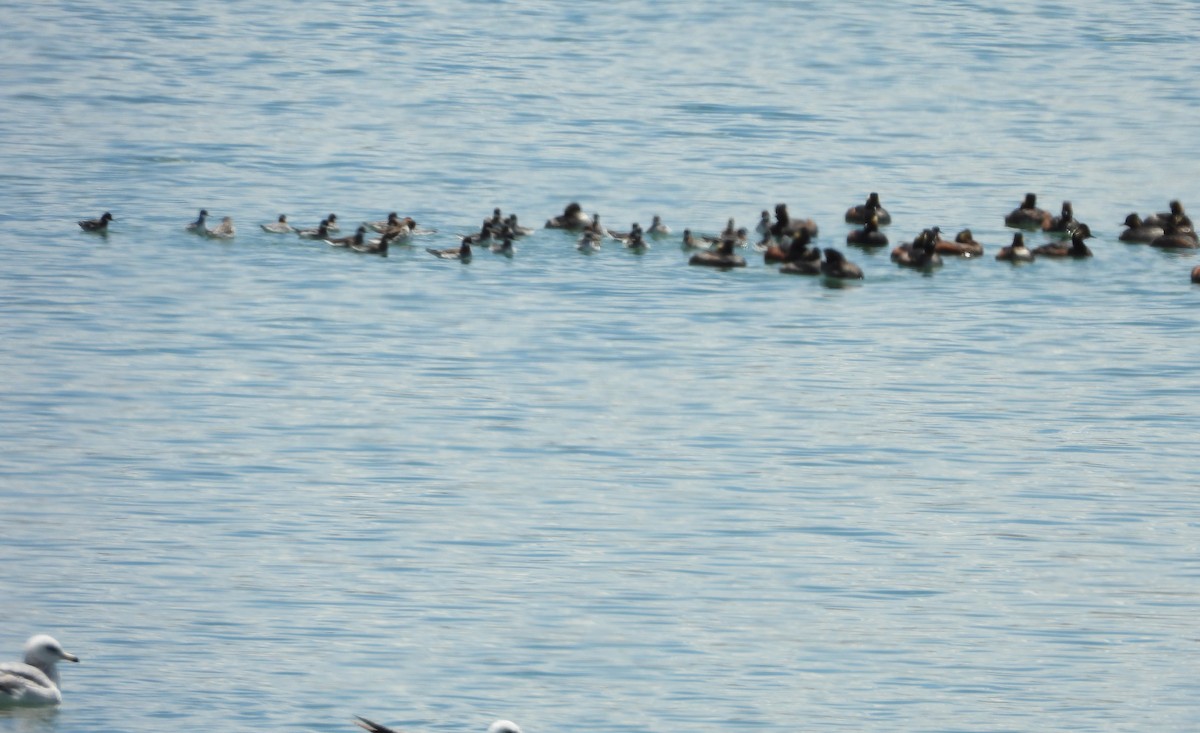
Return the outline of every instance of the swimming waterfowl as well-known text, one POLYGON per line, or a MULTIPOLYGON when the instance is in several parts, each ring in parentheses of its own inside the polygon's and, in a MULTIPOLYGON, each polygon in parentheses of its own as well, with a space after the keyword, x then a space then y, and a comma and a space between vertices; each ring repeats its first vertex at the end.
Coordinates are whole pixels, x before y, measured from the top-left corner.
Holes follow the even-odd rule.
POLYGON ((276 222, 265 224, 260 224, 260 228, 269 233, 289 233, 294 231, 293 227, 287 222, 287 218, 285 214, 280 214, 276 222))
POLYGON ((1184 224, 1177 224, 1172 220, 1167 220, 1164 225, 1164 234, 1151 241, 1150 245, 1157 248, 1172 249, 1196 249, 1200 244, 1200 240, 1194 230, 1184 224))
POLYGON ((518 217, 515 213, 509 215, 505 221, 503 231, 510 234, 513 238, 531 235, 535 230, 531 228, 522 226, 518 222, 518 217))
POLYGON ((634 231, 640 231, 641 229, 640 224, 636 223, 631 224, 631 229, 628 231, 618 231, 605 228, 605 232, 607 236, 622 242, 622 243, 632 235, 634 231))
POLYGON ((1161 236, 1165 233, 1161 225, 1153 225, 1143 221, 1135 211, 1129 214, 1124 221, 1125 228, 1119 236, 1120 241, 1132 243, 1149 243, 1161 236))
POLYGON ((205 233, 207 237, 218 239, 230 239, 234 238, 236 233, 232 218, 226 215, 216 227, 207 229, 205 233))
POLYGON ((938 226, 925 230, 909 244, 903 244, 893 250, 890 258, 899 265, 916 269, 928 270, 943 265, 942 257, 936 252, 936 243, 940 231, 938 226))
POLYGON ((637 252, 644 252, 651 246, 645 241, 643 232, 639 225, 634 224, 635 228, 627 239, 623 243, 626 249, 637 252))
POLYGON ((79 220, 78 224, 84 231, 103 234, 108 232, 108 223, 114 219, 110 212, 104 212, 98 219, 91 219, 79 220))
POLYGON ((734 240, 723 240, 716 250, 698 252, 689 259, 689 265, 707 266, 721 268, 746 267, 746 260, 734 252, 735 245, 734 240))
POLYGON ((647 246, 644 240, 644 233, 639 223, 635 222, 631 225, 631 231, 620 233, 609 230, 608 235, 621 242, 626 248, 633 249, 645 249, 647 246))
POLYGON ((681 244, 681 248, 685 250, 694 249, 704 249, 708 247, 709 243, 694 235, 690 229, 684 229, 682 235, 681 244))
POLYGON ((207 231, 206 226, 206 220, 209 214, 206 209, 201 209, 197 219, 190 223, 185 228, 186 230, 203 236, 207 231))
MULTIPOLYGON (((356 233, 354 239, 350 242, 349 247, 357 252, 368 254, 376 254, 385 257, 388 255, 390 244, 392 238, 385 234, 381 238, 372 240, 365 240, 356 233)), ((366 227, 360 227, 359 229, 365 237, 366 227)))
POLYGON ((821 271, 821 251, 815 248, 811 249, 807 248, 812 239, 806 230, 800 230, 793 239, 783 259, 783 264, 779 271, 786 274, 818 275, 821 271))
POLYGON ((547 220, 544 228, 553 229, 558 229, 579 230, 589 225, 592 221, 583 213, 581 205, 576 202, 572 202, 564 208, 564 212, 560 215, 547 220))
POLYGON ((577 241, 576 248, 579 252, 588 253, 596 252, 601 249, 602 236, 591 229, 585 229, 577 241))
POLYGON ((511 258, 514 254, 513 237, 507 232, 499 243, 493 243, 490 247, 491 252, 511 258))
POLYGON ((771 226, 770 231, 775 238, 781 241, 787 237, 792 237, 799 229, 807 229, 814 240, 818 235, 818 228, 816 224, 811 218, 802 220, 793 220, 790 216, 786 204, 780 203, 775 206, 776 221, 771 226))
MULTIPOLYGON (((393 729, 372 721, 361 716, 356 716, 355 724, 364 729, 370 733, 400 733, 393 729)), ((517 724, 507 720, 496 720, 488 728, 487 733, 523 733, 517 724)))
POLYGON ((1005 225, 1010 227, 1023 229, 1036 230, 1042 229, 1049 224, 1052 218, 1051 214, 1037 206, 1035 193, 1027 193, 1021 205, 1005 216, 1005 225))
POLYGON ((1092 253, 1085 243, 1086 239, 1091 237, 1090 229, 1085 224, 1078 224, 1072 232, 1070 244, 1062 242, 1049 243, 1035 248, 1033 252, 1036 257, 1064 258, 1068 257, 1078 259, 1092 257, 1092 253))
POLYGON ((331 213, 326 218, 328 231, 333 232, 337 232, 341 230, 338 224, 338 218, 335 213, 331 213))
POLYGON ((981 257, 984 251, 983 245, 974 240, 973 235, 970 229, 963 229, 958 233, 953 241, 938 238, 935 243, 935 249, 940 254, 959 256, 964 258, 981 257))
POLYGON ((859 266, 846 260, 842 253, 832 248, 824 248, 825 259, 820 266, 821 273, 826 277, 838 279, 863 279, 863 272, 859 266))
POLYGON ((881 247, 888 245, 888 239, 886 235, 879 230, 879 223, 877 217, 873 216, 866 221, 863 228, 851 231, 847 235, 847 244, 864 247, 881 247))
POLYGON ((1062 205, 1061 212, 1059 216, 1051 218, 1050 222, 1042 227, 1043 231, 1065 237, 1071 237, 1076 228, 1084 225, 1075 218, 1072 205, 1070 201, 1064 201, 1062 205))
POLYGON ((1200 283, 1200 265, 1198 265, 1192 269, 1191 274, 1191 283, 1200 283))
POLYGON ((1169 211, 1150 215, 1146 220, 1148 224, 1166 227, 1170 222, 1177 230, 1184 229, 1194 231, 1193 223, 1186 214, 1180 201, 1176 200, 1172 200, 1169 205, 1169 211))
POLYGON ((62 699, 57 665, 59 661, 79 662, 78 657, 63 650, 61 644, 49 635, 39 634, 29 638, 24 647, 24 662, 0 663, 0 709, 53 706, 61 703, 62 699))
POLYGON ((401 219, 398 217, 394 224, 384 229, 382 234, 391 241, 396 241, 406 239, 414 236, 417 232, 417 226, 415 221, 410 217, 405 217, 401 219))
POLYGON ((673 231, 664 223, 660 215, 653 215, 651 225, 645 229, 645 233, 655 238, 659 238, 669 236, 673 231))
POLYGON ((593 234, 597 240, 602 240, 609 236, 607 228, 601 224, 599 213, 594 213, 591 218, 591 223, 583 227, 584 231, 593 234))
POLYGON ((490 220, 485 220, 477 233, 465 235, 459 235, 460 242, 464 244, 479 245, 485 245, 492 241, 494 234, 490 220))
POLYGON ((306 239, 318 239, 323 240, 327 238, 330 233, 327 220, 322 219, 318 227, 314 229, 299 229, 295 230, 299 238, 306 239))
POLYGON ((469 262, 472 256, 472 249, 471 244, 467 241, 463 241, 459 248, 441 249, 426 248, 427 252, 441 259, 454 260, 458 260, 464 263, 469 262))
POLYGON ((1018 232, 1013 234, 1013 239, 1011 245, 1002 248, 996 255, 996 260, 1015 262, 1031 262, 1035 260, 1035 255, 1025 244, 1022 232, 1018 232))
POLYGON ((769 264, 775 262, 785 262, 803 257, 809 259, 814 252, 818 261, 821 253, 816 250, 806 250, 811 241, 811 235, 805 230, 801 229, 794 235, 786 246, 782 246, 772 243, 765 248, 764 255, 764 263, 769 264))
POLYGON ((762 210, 759 221, 756 227, 756 232, 761 235, 767 235, 771 233, 772 223, 770 213, 766 210, 762 210))
POLYGON ((401 226, 403 221, 399 216, 398 213, 393 211, 388 214, 386 220, 362 222, 371 230, 378 233, 384 233, 391 229, 401 226))
POLYGON ((349 247, 354 246, 362 248, 366 246, 365 239, 367 228, 365 225, 360 225, 357 229, 354 235, 338 238, 325 238, 325 242, 331 246, 340 247, 349 247))
POLYGON ((878 193, 872 192, 868 197, 865 204, 853 206, 845 213, 845 222, 855 224, 864 224, 874 216, 879 226, 885 226, 891 224, 891 215, 881 205, 878 193))

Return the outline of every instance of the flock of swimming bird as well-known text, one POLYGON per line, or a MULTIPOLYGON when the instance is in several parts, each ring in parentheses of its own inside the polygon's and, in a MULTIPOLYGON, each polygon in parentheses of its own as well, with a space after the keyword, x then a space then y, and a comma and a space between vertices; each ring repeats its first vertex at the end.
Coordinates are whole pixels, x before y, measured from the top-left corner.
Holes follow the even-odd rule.
MULTIPOLYGON (((812 246, 819 229, 812 219, 792 219, 785 204, 776 205, 773 218, 765 209, 756 228, 760 238, 752 243, 747 228, 736 228, 733 218, 717 236, 696 235, 689 228, 682 232, 681 248, 693 251, 688 264, 720 268, 744 267, 747 261, 737 250, 753 246, 768 264, 778 264, 780 273, 822 276, 839 280, 863 279, 863 270, 834 248, 812 246)), ((1006 226, 1020 230, 1042 231, 1054 241, 1032 248, 1025 244, 1023 231, 1016 232, 1010 245, 1002 248, 994 258, 1015 263, 1031 262, 1038 258, 1084 258, 1093 256, 1085 241, 1093 236, 1088 225, 1076 220, 1071 203, 1064 200, 1059 216, 1038 207, 1035 193, 1028 193, 1020 205, 1004 217, 1006 226)), ((437 232, 418 228, 414 219, 392 212, 386 220, 363 222, 352 235, 340 236, 337 216, 331 213, 314 228, 296 228, 281 214, 276 221, 259 225, 264 231, 275 234, 291 234, 364 253, 386 256, 392 245, 412 245, 414 238, 437 232)), ((616 231, 601 224, 599 214, 587 215, 579 204, 572 201, 559 216, 547 220, 543 228, 565 230, 579 234, 575 247, 582 252, 595 252, 610 240, 632 251, 644 251, 650 247, 648 240, 671 236, 671 231, 657 215, 646 230, 635 222, 629 231, 616 231)), ((1126 217, 1119 240, 1166 249, 1198 249, 1200 240, 1180 201, 1171 201, 1169 211, 1145 216, 1133 212, 1126 217)), ((927 271, 942 265, 944 257, 977 258, 985 251, 967 228, 951 239, 943 238, 939 227, 931 227, 891 250, 891 260, 901 266, 927 271)), ((469 262, 477 247, 512 258, 514 241, 535 231, 520 225, 515 213, 505 217, 498 207, 476 232, 460 236, 460 246, 446 249, 425 248, 428 253, 442 259, 469 262)), ((882 229, 892 222, 877 193, 870 193, 865 203, 847 209, 845 222, 862 226, 847 234, 846 244, 871 251, 889 245, 889 239, 882 229)), ((237 236, 231 217, 225 216, 215 227, 208 226, 209 213, 203 209, 185 229, 208 238, 228 240, 237 236)), ((99 218, 78 221, 84 231, 106 234, 114 216, 107 211, 99 218)), ((1200 284, 1200 265, 1191 270, 1191 281, 1200 284)))

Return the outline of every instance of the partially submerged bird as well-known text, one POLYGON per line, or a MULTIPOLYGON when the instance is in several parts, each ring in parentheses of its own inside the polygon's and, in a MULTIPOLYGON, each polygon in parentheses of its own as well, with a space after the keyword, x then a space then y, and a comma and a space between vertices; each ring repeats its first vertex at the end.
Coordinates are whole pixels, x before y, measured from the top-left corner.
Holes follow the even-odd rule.
POLYGON ((63 661, 79 662, 78 657, 63 650, 61 644, 50 635, 40 634, 32 637, 26 642, 24 649, 25 653, 23 662, 0 663, 0 708, 50 706, 60 704, 62 699, 56 662, 63 661))
MULTIPOLYGON (((355 716, 355 724, 362 728, 370 733, 399 733, 398 731, 360 716, 355 716)), ((516 723, 506 720, 497 720, 489 726, 487 733, 522 733, 521 729, 516 723)))
POLYGON ((78 221, 78 224, 84 231, 105 234, 108 230, 108 223, 114 219, 110 212, 104 212, 101 217, 94 219, 87 219, 78 221))

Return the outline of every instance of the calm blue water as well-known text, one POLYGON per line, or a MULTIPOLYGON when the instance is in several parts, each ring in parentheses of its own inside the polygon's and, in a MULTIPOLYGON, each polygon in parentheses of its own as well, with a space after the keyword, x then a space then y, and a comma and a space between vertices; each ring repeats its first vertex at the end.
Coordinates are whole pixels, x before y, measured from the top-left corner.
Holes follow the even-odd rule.
POLYGON ((358 713, 411 731, 481 732, 494 717, 516 719, 527 733, 574 731, 1194 731, 1200 728, 1200 530, 1198 289, 1187 277, 1200 258, 1118 243, 1119 221, 1179 199, 1197 209, 1200 6, 1191 3, 651 2, 197 3, 99 0, 0 7, 0 441, 0 658, 15 658, 28 635, 50 631, 84 661, 63 671, 65 704, 54 713, 0 714, 0 731, 350 731, 358 713), (583 257, 569 235, 543 230, 521 242, 512 261, 481 252, 467 267, 401 248, 383 260, 258 231, 281 212, 303 225, 335 211, 348 226, 396 210, 439 232, 419 244, 448 247, 498 206, 536 226, 574 199, 619 228, 659 213, 675 230, 718 231, 729 216, 748 226, 778 201, 819 222, 824 247, 844 242, 842 211, 880 191, 898 243, 928 226, 970 227, 989 250, 983 259, 951 262, 931 277, 895 268, 882 253, 851 252, 867 279, 845 289, 781 275, 757 261, 735 273, 689 268, 674 238, 638 257, 613 246, 583 257), (1067 198, 1096 234, 1093 260, 1012 267, 991 258, 1010 238, 1001 221, 1029 190, 1053 211, 1067 198), (232 244, 201 239, 182 231, 201 206, 239 225, 232 244), (73 222, 111 209, 117 219, 107 239, 82 234, 73 222))

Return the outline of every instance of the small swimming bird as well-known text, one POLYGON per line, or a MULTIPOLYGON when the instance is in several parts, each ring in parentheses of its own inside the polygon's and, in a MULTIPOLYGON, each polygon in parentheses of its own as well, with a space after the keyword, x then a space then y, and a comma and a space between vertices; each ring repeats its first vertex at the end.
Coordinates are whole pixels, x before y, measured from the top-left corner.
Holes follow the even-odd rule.
POLYGON ((78 224, 84 231, 105 234, 108 232, 108 223, 114 219, 110 212, 105 212, 97 219, 87 219, 78 221, 78 224))
POLYGON ((1026 246, 1022 233, 1018 232, 1014 233, 1012 242, 1010 246, 1004 247, 997 253, 996 260, 1003 261, 1008 261, 1016 263, 1023 262, 1033 262, 1035 258, 1034 253, 1026 246))
POLYGON ((197 219, 187 225, 186 230, 203 236, 207 231, 206 226, 206 220, 209 214, 207 210, 201 209, 197 219))
POLYGON ((706 266, 720 268, 746 267, 746 260, 734 252, 735 240, 729 239, 723 239, 716 250, 698 252, 689 259, 689 265, 706 266))
POLYGON ((328 230, 331 232, 336 232, 341 229, 337 223, 338 219, 336 213, 330 213, 326 219, 328 226, 328 230))
POLYGON ((762 210, 759 222, 756 226, 756 232, 761 235, 769 235, 771 231, 772 225, 770 214, 767 210, 762 210))
POLYGON ((635 223, 629 236, 622 241, 625 248, 637 252, 644 252, 649 248, 649 244, 645 241, 643 231, 639 224, 635 223))
POLYGON ((544 228, 553 229, 558 229, 579 230, 591 224, 591 220, 582 212, 582 208, 578 202, 572 202, 565 207, 563 214, 547 220, 544 228))
POLYGON ((911 244, 904 244, 894 249, 891 254, 891 259, 899 265, 916 269, 927 270, 942 266, 943 261, 936 249, 936 243, 941 231, 937 226, 924 230, 917 236, 911 244))
POLYGON ((1135 211, 1127 216, 1123 223, 1126 228, 1119 235, 1120 241, 1135 243, 1149 243, 1161 236, 1165 233, 1161 225, 1154 225, 1142 220, 1135 211))
POLYGON ((825 260, 820 266, 820 272, 826 277, 838 279, 863 279, 863 272, 859 266, 846 260, 842 253, 832 248, 824 248, 825 260))
POLYGON ((1072 205, 1070 201, 1063 201, 1060 215, 1056 217, 1052 217, 1050 221, 1042 227, 1043 231, 1053 234, 1058 234, 1065 238, 1071 237, 1076 228, 1084 225, 1075 218, 1072 205))
POLYGON ((1186 229, 1190 231, 1195 231, 1192 222, 1186 214, 1180 201, 1176 200, 1172 200, 1169 205, 1170 211, 1166 212, 1153 214, 1146 219, 1147 224, 1166 227, 1168 223, 1174 226, 1177 230, 1182 229, 1186 229))
POLYGON ((708 247, 709 243, 694 235, 690 229, 684 229, 682 235, 681 244, 681 248, 685 250, 696 249, 704 249, 708 247))
POLYGON ((867 220, 861 229, 854 230, 847 234, 847 244, 863 247, 879 247, 888 245, 888 239, 886 235, 879 230, 879 223, 878 218, 873 216, 867 220))
POLYGON ((399 216, 397 212, 390 212, 385 220, 364 222, 367 227, 373 231, 382 234, 394 228, 401 226, 403 221, 399 216))
POLYGON ((62 699, 56 663, 63 660, 79 663, 78 657, 63 650, 61 644, 50 635, 40 634, 32 637, 26 643, 24 649, 24 662, 0 663, 0 709, 19 707, 51 706, 61 703, 62 699))
POLYGON ((588 253, 595 252, 601 250, 601 236, 593 230, 586 229, 577 241, 576 248, 579 252, 588 253))
POLYGON ((472 248, 470 242, 464 240, 459 248, 441 249, 426 248, 427 252, 441 259, 453 260, 457 260, 465 263, 470 261, 472 256, 472 248))
POLYGON ((1164 225, 1164 234, 1151 241, 1150 245, 1157 248, 1172 249, 1196 249, 1200 244, 1200 239, 1194 231, 1185 225, 1178 225, 1169 219, 1164 225))
POLYGON ((938 253, 969 258, 982 256, 984 250, 983 245, 975 240, 970 229, 963 229, 958 233, 953 241, 938 238, 935 243, 935 248, 938 253))
POLYGON ((294 231, 293 227, 287 222, 287 218, 285 214, 280 214, 276 222, 265 224, 260 224, 260 228, 269 233, 280 233, 278 234, 290 233, 294 231))
POLYGON ((771 226, 771 232, 776 239, 782 241, 787 237, 792 237, 801 228, 807 229, 811 237, 815 239, 818 235, 818 228, 816 224, 811 218, 802 220, 793 220, 788 212, 786 204, 780 203, 775 206, 776 221, 771 226))
POLYGON ((1036 193, 1027 193, 1021 205, 1005 216, 1005 225, 1014 228, 1037 230, 1042 229, 1050 223, 1052 215, 1037 206, 1036 193))
POLYGON ((783 259, 783 263, 779 271, 784 274, 815 275, 822 273, 821 252, 818 248, 809 249, 808 245, 812 239, 806 230, 801 230, 793 239, 783 259))
POLYGON ((845 223, 864 224, 873 217, 877 219, 878 225, 885 226, 891 223, 890 213, 882 207, 878 193, 871 192, 864 204, 850 207, 845 214, 845 223))
POLYGON ((210 238, 223 239, 230 239, 234 238, 236 234, 232 218, 226 215, 217 226, 205 230, 206 236, 210 238))
POLYGON ((653 237, 663 237, 671 234, 671 229, 664 223, 659 215, 654 215, 650 226, 646 229, 646 233, 650 234, 653 237))
MULTIPOLYGON (((362 728, 370 733, 399 733, 398 731, 365 718, 361 716, 356 716, 355 724, 362 728)), ((521 729, 516 723, 506 720, 497 720, 489 726, 487 733, 522 733, 521 729)))
POLYGON ((514 254, 513 237, 507 232, 499 243, 493 243, 490 247, 491 252, 502 255, 506 257, 512 258, 514 254))
POLYGON ((367 254, 375 254, 385 257, 388 255, 389 245, 392 238, 385 234, 380 239, 365 241, 359 241, 356 233, 355 241, 350 242, 349 247, 355 251, 367 254))
POLYGON ((1034 255, 1038 257, 1064 258, 1068 257, 1077 259, 1082 258, 1092 257, 1092 253, 1086 245, 1084 240, 1092 237, 1090 230, 1085 224, 1078 224, 1072 233, 1070 243, 1060 242, 1051 243, 1036 247, 1033 251, 1034 255))
POLYGON ((306 239, 316 239, 323 240, 327 238, 330 232, 327 219, 322 219, 317 228, 301 229, 295 230, 299 238, 306 239))
POLYGON ((481 229, 477 233, 465 235, 459 235, 460 242, 464 244, 481 245, 489 243, 493 238, 495 233, 493 230, 490 220, 485 220, 481 226, 481 229))
POLYGON ((503 231, 511 234, 514 238, 517 237, 527 236, 533 233, 535 230, 529 227, 521 226, 518 221, 518 217, 515 213, 509 215, 505 221, 503 231))
POLYGON ((360 225, 357 229, 354 235, 338 238, 325 238, 324 241, 331 246, 340 247, 365 247, 365 237, 367 230, 366 225, 360 225))

